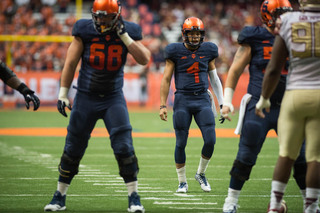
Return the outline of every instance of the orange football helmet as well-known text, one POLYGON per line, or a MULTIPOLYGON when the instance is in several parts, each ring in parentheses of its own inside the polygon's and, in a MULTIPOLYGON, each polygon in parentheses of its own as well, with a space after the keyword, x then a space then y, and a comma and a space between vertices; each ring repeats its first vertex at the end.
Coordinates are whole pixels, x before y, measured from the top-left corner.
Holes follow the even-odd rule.
POLYGON ((273 28, 275 27, 276 19, 282 14, 288 11, 292 11, 293 10, 291 5, 289 1, 287 0, 264 0, 262 4, 260 10, 263 23, 267 25, 268 27, 273 28))
POLYGON ((202 21, 198 18, 194 17, 188 17, 184 22, 182 26, 182 36, 184 43, 185 43, 194 48, 195 48, 199 47, 202 42, 203 42, 205 34, 204 25, 202 21), (200 40, 201 41, 197 44, 191 43, 189 38, 188 33, 192 31, 199 31, 201 35, 200 40))
POLYGON ((106 33, 111 30, 115 29, 117 22, 120 17, 121 10, 121 6, 120 1, 114 0, 95 0, 93 3, 92 11, 91 11, 94 24, 95 27, 98 32, 103 34, 106 33))

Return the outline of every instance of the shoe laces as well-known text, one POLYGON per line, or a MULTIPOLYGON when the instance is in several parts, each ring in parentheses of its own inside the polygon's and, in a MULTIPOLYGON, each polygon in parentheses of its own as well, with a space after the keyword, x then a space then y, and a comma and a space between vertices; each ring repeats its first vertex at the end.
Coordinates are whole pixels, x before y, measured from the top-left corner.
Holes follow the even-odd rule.
POLYGON ((179 184, 179 188, 183 188, 187 185, 185 184, 187 183, 183 182, 179 184))
POLYGON ((207 180, 205 176, 205 174, 201 173, 203 174, 199 174, 200 179, 199 177, 199 179, 200 183, 205 185, 206 187, 207 185, 207 180))
POLYGON ((139 195, 135 192, 133 192, 129 197, 129 206, 134 205, 139 206, 141 205, 140 200, 140 199, 139 195))

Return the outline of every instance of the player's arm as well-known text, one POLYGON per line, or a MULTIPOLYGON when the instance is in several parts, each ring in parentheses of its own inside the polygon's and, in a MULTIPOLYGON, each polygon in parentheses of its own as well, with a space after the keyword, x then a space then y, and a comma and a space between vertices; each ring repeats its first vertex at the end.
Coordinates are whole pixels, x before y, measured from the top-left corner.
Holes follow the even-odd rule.
POLYGON ((167 99, 169 93, 170 85, 172 77, 174 71, 175 65, 173 61, 169 59, 166 60, 166 62, 163 77, 161 82, 160 91, 160 111, 159 115, 162 120, 167 121, 167 109, 166 105, 167 99))
POLYGON ((117 33, 120 38, 126 46, 127 47, 129 52, 133 57, 136 61, 138 63, 142 65, 147 65, 151 57, 151 52, 139 41, 134 41, 129 35, 126 30, 122 17, 120 17, 119 21, 118 19, 117 29, 117 33))
POLYGON ((234 59, 230 68, 229 69, 228 74, 225 85, 224 94, 223 107, 221 112, 224 117, 230 121, 231 121, 231 119, 228 114, 229 112, 233 112, 234 110, 232 103, 233 96, 234 92, 235 89, 239 79, 245 68, 250 62, 251 58, 251 48, 249 45, 245 44, 240 44, 240 45, 234 57, 234 59))
POLYGON ((67 115, 65 111, 65 107, 68 107, 71 111, 71 106, 68 97, 68 92, 74 77, 75 71, 80 59, 84 48, 83 46, 82 39, 79 37, 75 36, 72 41, 68 49, 67 54, 66 60, 62 71, 61 77, 60 88, 57 106, 58 110, 63 116, 67 117, 67 115))
POLYGON ((271 58, 267 66, 262 85, 262 92, 259 100, 257 104, 256 105, 256 113, 259 117, 264 118, 265 116, 263 112, 261 111, 265 108, 268 113, 270 110, 270 98, 277 86, 281 75, 282 68, 284 67, 287 60, 288 55, 289 55, 285 42, 280 36, 276 36, 275 41, 273 46, 271 58))
POLYGON ((1 78, 4 82, 6 84, 12 88, 17 90, 18 91, 24 96, 26 108, 29 109, 30 105, 29 103, 32 102, 34 106, 34 109, 32 110, 36 111, 39 107, 40 105, 40 101, 39 99, 34 93, 34 91, 30 90, 28 86, 22 82, 20 80, 16 75, 5 63, 0 60, 0 80, 1 78))

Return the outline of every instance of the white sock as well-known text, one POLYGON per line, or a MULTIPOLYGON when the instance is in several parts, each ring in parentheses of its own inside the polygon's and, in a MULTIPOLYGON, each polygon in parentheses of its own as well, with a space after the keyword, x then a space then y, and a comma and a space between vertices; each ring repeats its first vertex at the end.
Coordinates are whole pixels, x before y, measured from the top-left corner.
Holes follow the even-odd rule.
POLYGON ((202 157, 201 156, 197 172, 197 174, 205 173, 206 170, 208 166, 210 160, 205 159, 202 157))
POLYGON ((305 213, 311 213, 316 212, 316 211, 318 207, 320 193, 320 189, 318 188, 311 188, 307 187, 306 190, 305 210, 305 213))
POLYGON ((66 195, 68 188, 70 185, 71 184, 67 184, 62 182, 58 182, 57 189, 61 194, 62 196, 66 195))
POLYGON ((182 167, 178 169, 176 167, 177 176, 178 174, 178 179, 179 183, 180 183, 184 182, 187 183, 186 174, 186 167, 184 167, 186 166, 182 167))
POLYGON ((237 190, 230 188, 228 188, 228 196, 227 198, 235 199, 234 200, 237 204, 238 200, 238 199, 240 195, 241 190, 237 190))
POLYGON ((138 190, 138 181, 132 181, 134 182, 130 182, 126 183, 126 184, 128 191, 128 195, 130 196, 133 192, 137 192, 138 190))
POLYGON ((272 185, 271 193, 270 204, 270 209, 272 209, 279 210, 281 206, 282 199, 287 185, 286 183, 281 183, 283 182, 273 180, 271 185, 272 185))

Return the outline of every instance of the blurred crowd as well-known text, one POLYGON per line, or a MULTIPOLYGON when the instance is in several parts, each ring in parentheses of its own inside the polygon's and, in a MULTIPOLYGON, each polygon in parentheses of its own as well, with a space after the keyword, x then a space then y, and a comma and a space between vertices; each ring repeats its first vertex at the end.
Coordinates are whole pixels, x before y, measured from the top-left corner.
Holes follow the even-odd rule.
MULTIPOLYGON (((241 29, 247 25, 262 25, 259 15, 260 1, 255 0, 247 1, 242 0, 232 1, 217 0, 215 1, 208 0, 188 1, 176 0, 172 1, 168 0, 156 1, 122 0, 122 15, 125 20, 132 21, 139 24, 142 28, 144 36, 144 44, 152 51, 152 60, 147 67, 135 67, 137 66, 131 57, 128 58, 127 67, 133 71, 140 72, 152 71, 155 72, 163 72, 164 58, 163 52, 166 45, 173 42, 181 42, 181 25, 186 17, 195 16, 203 20, 206 31, 206 40, 213 42, 219 46, 219 57, 216 61, 216 65, 220 73, 226 72, 232 61, 235 52, 237 48, 237 37, 241 29)), ((0 5, 0 35, 71 35, 72 27, 76 20, 76 8, 74 0, 1 0, 0 5)), ((0 58, 4 61, 8 61, 8 58, 12 62, 10 66, 17 72, 37 71, 39 72, 48 71, 61 72, 69 42, 46 42, 0 41, 0 58)), ((82 18, 91 18, 90 12, 92 1, 83 0, 82 9, 82 18)))

